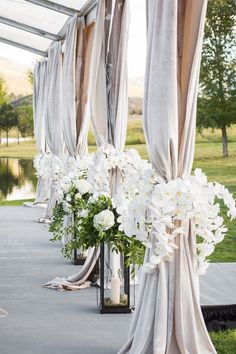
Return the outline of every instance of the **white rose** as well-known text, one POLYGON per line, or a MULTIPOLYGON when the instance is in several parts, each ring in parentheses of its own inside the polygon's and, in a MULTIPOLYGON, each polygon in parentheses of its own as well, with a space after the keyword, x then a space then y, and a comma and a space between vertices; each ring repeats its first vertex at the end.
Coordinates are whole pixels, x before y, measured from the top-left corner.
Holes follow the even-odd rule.
POLYGON ((82 197, 80 193, 76 193, 75 195, 75 199, 80 199, 82 197))
POLYGON ((114 215, 113 212, 107 209, 108 210, 103 210, 103 211, 95 215, 93 220, 93 224, 95 228, 99 231, 105 231, 109 229, 114 225, 115 221, 114 215))
POLYGON ((91 186, 86 180, 82 179, 81 179, 76 182, 76 186, 80 194, 83 195, 87 193, 91 192, 91 186))

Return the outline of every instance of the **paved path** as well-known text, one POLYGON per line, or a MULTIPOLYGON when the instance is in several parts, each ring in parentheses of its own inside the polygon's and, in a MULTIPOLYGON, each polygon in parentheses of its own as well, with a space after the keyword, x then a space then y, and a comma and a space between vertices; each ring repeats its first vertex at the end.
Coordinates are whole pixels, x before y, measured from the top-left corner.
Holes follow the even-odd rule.
POLYGON ((60 247, 48 241, 49 237, 46 226, 36 222, 37 218, 43 214, 42 210, 36 208, 18 207, 0 207, 0 307, 8 310, 8 316, 0 319, 0 354, 115 354, 126 340, 132 315, 100 315, 96 306, 96 289, 92 288, 74 292, 59 292, 43 288, 41 284, 58 276, 70 275, 76 272, 78 268, 65 261, 60 254, 60 247))
MULTIPOLYGON (((45 211, 37 208, 17 207, 0 207, 0 307, 8 310, 8 316, 0 319, 0 354, 115 354, 125 341, 127 337, 132 315, 100 315, 96 306, 96 289, 92 288, 74 292, 59 292, 42 288, 41 284, 58 276, 66 276, 77 272, 79 266, 74 266, 63 259, 60 253, 60 247, 56 244, 49 242, 49 235, 46 225, 38 224, 37 220, 45 211)), ((207 274, 201 278, 201 304, 229 304, 236 303, 235 296, 236 292, 235 285, 236 263, 229 264, 212 264, 207 274)))

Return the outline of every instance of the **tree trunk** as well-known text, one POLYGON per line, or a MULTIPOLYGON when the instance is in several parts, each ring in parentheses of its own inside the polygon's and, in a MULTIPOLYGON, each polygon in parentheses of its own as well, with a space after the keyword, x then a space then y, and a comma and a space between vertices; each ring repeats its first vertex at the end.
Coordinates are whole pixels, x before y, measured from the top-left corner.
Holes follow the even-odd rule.
POLYGON ((228 157, 228 139, 227 135, 226 126, 224 126, 221 128, 222 136, 223 152, 223 156, 224 158, 228 157))
POLYGON ((8 147, 8 130, 6 130, 6 135, 7 145, 8 147))

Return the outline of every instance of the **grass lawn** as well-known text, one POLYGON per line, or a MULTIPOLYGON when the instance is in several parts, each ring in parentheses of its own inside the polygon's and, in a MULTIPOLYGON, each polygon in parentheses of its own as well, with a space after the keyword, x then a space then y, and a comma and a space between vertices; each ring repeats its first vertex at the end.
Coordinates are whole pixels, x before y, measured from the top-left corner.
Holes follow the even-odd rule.
POLYGON ((36 153, 36 149, 35 142, 33 141, 26 141, 24 142, 19 143, 21 144, 13 143, 9 144, 9 146, 8 147, 4 145, 0 145, 0 157, 22 158, 32 158, 34 157, 36 153))
POLYGON ((25 202, 32 202, 35 200, 33 199, 25 199, 23 200, 18 200, 4 201, 0 201, 0 206, 23 206, 21 205, 25 202))
POLYGON ((225 330, 227 331, 217 332, 210 332, 210 336, 218 354, 235 354, 236 352, 236 330, 225 330))

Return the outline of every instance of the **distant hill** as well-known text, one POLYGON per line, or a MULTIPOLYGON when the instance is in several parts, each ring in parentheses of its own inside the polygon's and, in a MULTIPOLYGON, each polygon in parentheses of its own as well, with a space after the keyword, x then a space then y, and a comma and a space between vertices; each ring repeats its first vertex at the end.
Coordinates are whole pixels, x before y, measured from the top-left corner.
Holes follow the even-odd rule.
MULTIPOLYGON (((0 75, 3 76, 6 82, 8 93, 12 93, 16 97, 21 97, 12 101, 15 107, 23 104, 31 104, 32 100, 31 93, 32 95, 32 88, 27 78, 27 71, 30 69, 26 66, 11 60, 1 57, 0 58, 0 75)), ((128 83, 129 105, 129 114, 140 114, 142 110, 142 103, 144 80, 143 76, 129 79, 128 83)))
POLYGON ((0 58, 0 74, 5 80, 7 86, 8 94, 12 93, 16 96, 23 96, 28 95, 32 93, 32 88, 27 78, 27 72, 29 69, 28 67, 24 65, 14 61, 1 57, 0 58))
POLYGON ((11 101, 11 103, 13 106, 14 107, 18 107, 24 105, 32 105, 32 95, 27 95, 11 101))

